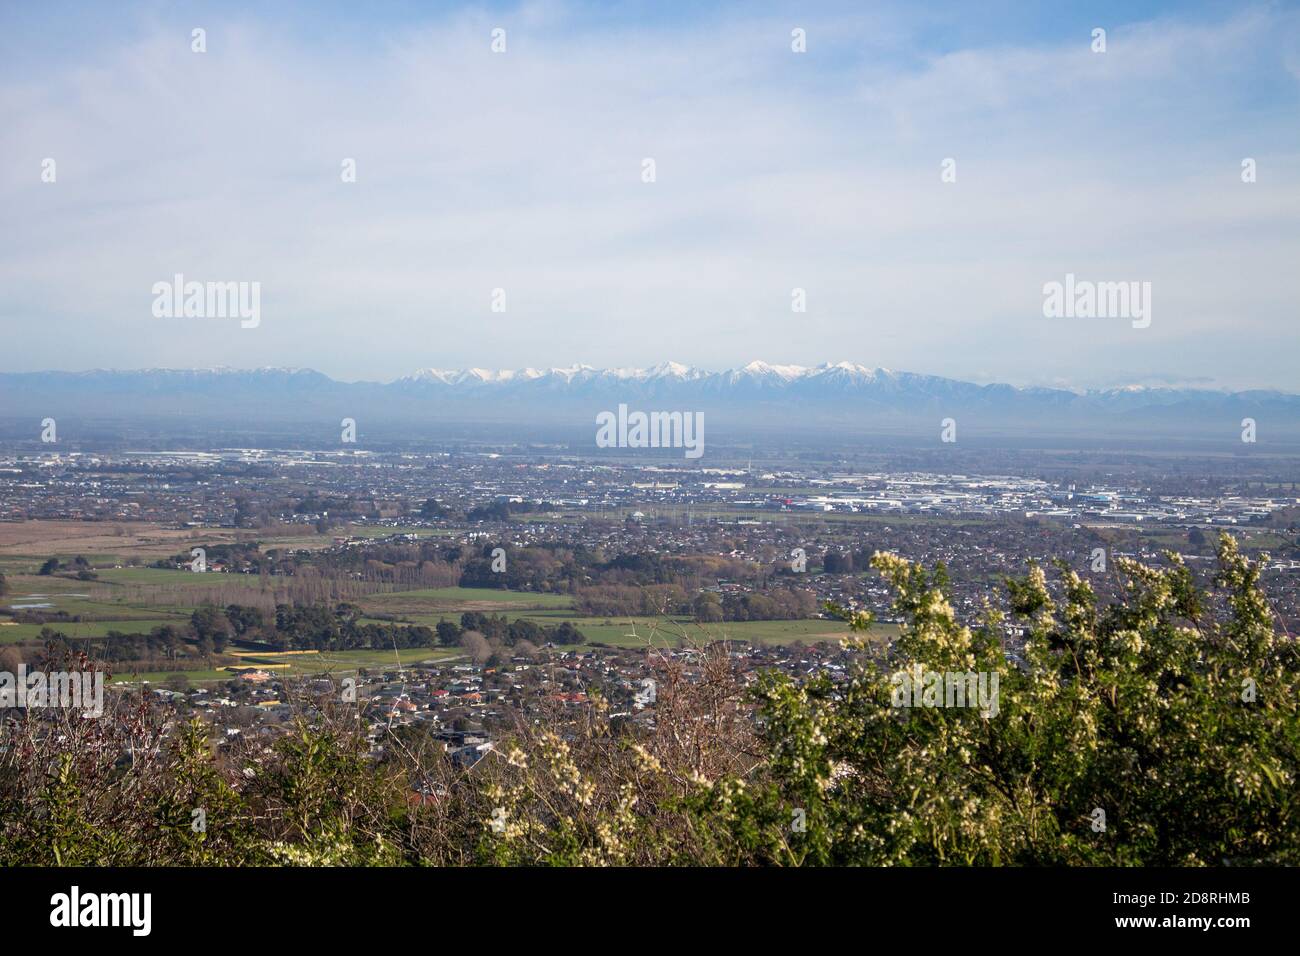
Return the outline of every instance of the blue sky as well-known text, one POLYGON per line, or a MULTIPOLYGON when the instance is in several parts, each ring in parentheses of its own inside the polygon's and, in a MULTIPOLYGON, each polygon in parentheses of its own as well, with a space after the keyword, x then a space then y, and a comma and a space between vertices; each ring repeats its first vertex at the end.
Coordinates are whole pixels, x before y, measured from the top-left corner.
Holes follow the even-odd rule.
POLYGON ((1295 4, 685 4, 5 4, 0 10, 0 310, 4 369, 304 365, 344 378, 391 378, 424 366, 652 365, 669 358, 710 367, 845 360, 982 381, 1099 386, 1141 382, 1299 389, 1300 256, 1300 12, 1295 4), (152 284, 178 273, 195 280, 260 282, 263 314, 257 329, 218 319, 158 319, 150 312, 152 284), (1041 287, 1069 273, 1096 281, 1150 281, 1153 322, 1139 330, 1123 319, 1047 319, 1041 287), (192 28, 207 30, 207 53, 190 52, 192 28), (806 289, 807 313, 791 313, 791 289, 806 289), (792 28, 807 31, 807 53, 790 52, 792 28), (494 27, 506 29, 507 52, 489 51, 494 27), (1106 53, 1090 49, 1092 28, 1107 29, 1106 53), (343 159, 357 160, 357 182, 340 181, 343 159), (57 182, 41 182, 43 159, 57 160, 57 182), (1256 160, 1257 182, 1240 181, 1245 157, 1256 160), (489 310, 495 288, 506 289, 506 312, 489 310), (643 159, 655 159, 656 182, 641 181, 643 159), (955 159, 956 182, 940 181, 946 158, 955 159))

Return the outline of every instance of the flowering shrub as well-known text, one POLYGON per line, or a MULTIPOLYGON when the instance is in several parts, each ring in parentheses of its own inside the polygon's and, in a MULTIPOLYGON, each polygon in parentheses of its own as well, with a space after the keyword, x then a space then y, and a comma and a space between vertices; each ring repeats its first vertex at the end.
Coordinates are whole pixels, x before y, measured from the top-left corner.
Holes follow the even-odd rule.
MULTIPOLYGON (((943 593, 942 578, 892 555, 876 554, 873 563, 896 590, 895 607, 906 622, 888 667, 919 663, 935 671, 984 671, 998 674, 1001 700, 995 717, 970 708, 900 708, 892 705, 889 670, 869 661, 844 684, 822 677, 801 683, 770 674, 759 685, 767 757, 766 775, 742 801, 730 794, 709 804, 757 861, 889 865, 1183 865, 1300 862, 1300 820, 1296 784, 1300 734, 1300 660, 1294 639, 1278 635, 1259 582, 1260 567, 1243 559, 1231 537, 1221 538, 1215 593, 1203 596, 1177 554, 1161 570, 1121 559, 1127 600, 1099 612, 1089 585, 1070 569, 1061 567, 1062 600, 1052 599, 1041 567, 1009 585, 1012 615, 1027 628, 1023 663, 1011 664, 1003 647, 1003 620, 991 610, 978 630, 959 625, 943 593), (806 831, 777 833, 778 806, 802 808, 806 831)), ((869 615, 845 615, 854 634, 866 631, 869 615)))

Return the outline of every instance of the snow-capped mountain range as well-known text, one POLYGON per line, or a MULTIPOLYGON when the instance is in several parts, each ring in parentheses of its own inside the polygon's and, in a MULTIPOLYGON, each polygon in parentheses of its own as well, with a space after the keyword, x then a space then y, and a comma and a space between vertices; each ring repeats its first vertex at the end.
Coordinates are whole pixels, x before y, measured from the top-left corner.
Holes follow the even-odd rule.
MULTIPOLYGON (((741 367, 720 371, 711 371, 671 361, 647 368, 625 367, 602 368, 581 364, 566 367, 507 369, 422 369, 391 384, 407 387, 420 386, 540 385, 578 390, 587 387, 668 384, 676 386, 693 384, 707 391, 753 388, 785 389, 805 391, 855 389, 902 392, 919 389, 928 393, 994 390, 1033 395, 1124 396, 1184 395, 1188 394, 1223 395, 1230 393, 1215 390, 1168 388, 1133 385, 1097 390, 1000 385, 980 385, 940 376, 901 372, 844 361, 813 366, 774 364, 757 359, 741 367)), ((1264 390, 1250 394, 1286 394, 1264 390)))
POLYGON ((788 384, 798 379, 833 374, 867 380, 895 374, 886 369, 874 369, 847 362, 810 367, 791 365, 774 365, 755 360, 742 368, 719 372, 713 372, 671 361, 665 362, 651 368, 612 368, 602 369, 587 365, 578 365, 546 369, 492 370, 474 368, 462 370, 423 369, 399 382, 427 382, 451 385, 474 384, 499 384, 549 380, 571 386, 590 383, 667 382, 697 382, 707 380, 733 385, 748 382, 768 384, 788 384))
POLYGON ((712 414, 715 423, 789 428, 895 428, 950 416, 991 432, 1049 434, 1229 434, 1246 417, 1257 418, 1262 433, 1300 432, 1300 395, 1269 390, 1237 391, 1141 386, 1092 390, 986 385, 847 362, 805 366, 757 362, 717 372, 669 361, 649 368, 573 366, 508 370, 426 368, 388 383, 338 381, 313 370, 292 368, 95 370, 83 372, 0 373, 0 420, 62 414, 118 420, 177 416, 228 421, 305 421, 342 415, 384 422, 543 423, 585 427, 593 413, 625 403, 650 410, 700 410, 712 414))

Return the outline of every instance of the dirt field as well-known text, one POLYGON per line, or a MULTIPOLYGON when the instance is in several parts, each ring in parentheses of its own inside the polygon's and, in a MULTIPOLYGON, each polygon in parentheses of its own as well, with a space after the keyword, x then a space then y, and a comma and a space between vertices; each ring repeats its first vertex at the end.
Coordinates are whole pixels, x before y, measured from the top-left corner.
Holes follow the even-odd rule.
POLYGON ((180 552, 188 542, 226 543, 235 540, 235 532, 230 529, 175 529, 148 522, 101 522, 34 520, 22 522, 0 522, 0 555, 46 557, 53 555, 119 555, 124 558, 134 556, 157 558, 180 552))
POLYGON ((44 559, 51 556, 70 557, 80 554, 85 556, 114 557, 124 561, 132 557, 155 559, 188 551, 190 546, 224 544, 240 540, 258 540, 266 547, 285 546, 300 548, 317 548, 329 546, 334 538, 332 534, 320 535, 310 527, 284 525, 269 529, 235 531, 228 528, 203 528, 179 529, 149 522, 101 522, 46 520, 33 520, 21 522, 0 522, 0 558, 28 557, 44 559))
MULTIPOLYGON (((0 523, 0 554, 19 555, 45 555, 53 553, 152 553, 169 554, 178 552, 184 543, 202 538, 210 539, 217 535, 208 530, 194 529, 180 530, 146 522, 99 522, 32 520, 33 521, 0 523)), ((233 540, 233 532, 217 532, 225 535, 226 540, 233 540)))

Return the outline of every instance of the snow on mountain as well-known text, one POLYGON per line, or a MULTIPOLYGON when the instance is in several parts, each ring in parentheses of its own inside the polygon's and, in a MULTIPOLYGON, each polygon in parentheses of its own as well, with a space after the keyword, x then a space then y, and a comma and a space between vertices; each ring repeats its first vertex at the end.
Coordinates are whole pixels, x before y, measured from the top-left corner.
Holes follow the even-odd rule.
POLYGON ((508 369, 427 367, 390 383, 339 381, 309 369, 157 369, 118 371, 0 373, 0 420, 108 409, 113 416, 229 416, 232 421, 259 422, 270 418, 337 421, 345 415, 376 421, 586 422, 593 412, 626 403, 644 409, 704 409, 718 421, 745 422, 764 426, 849 428, 904 422, 930 425, 952 415, 975 429, 998 427, 1037 434, 1044 431, 1153 434, 1198 431, 1233 434, 1243 417, 1255 417, 1275 431, 1300 431, 1300 396, 1269 390, 1231 392, 1191 388, 1133 386, 1094 390, 980 384, 841 361, 808 366, 757 361, 718 372, 667 360, 652 367, 599 368, 579 363, 565 367, 508 369))
POLYGON ((1132 385, 1102 389, 1079 390, 1038 386, 1021 387, 1002 384, 982 385, 939 376, 902 372, 845 361, 808 366, 754 360, 740 367, 715 372, 669 360, 649 368, 629 367, 598 368, 583 364, 545 369, 422 369, 398 382, 410 385, 509 387, 543 386, 570 394, 586 389, 644 389, 650 394, 665 394, 665 390, 690 394, 721 396, 734 393, 736 397, 785 393, 800 397, 863 396, 877 402, 910 402, 919 397, 981 403, 1036 400, 1054 406, 1079 402, 1114 407, 1214 402, 1231 395, 1282 396, 1280 392, 1231 393, 1207 389, 1188 389, 1132 385))

